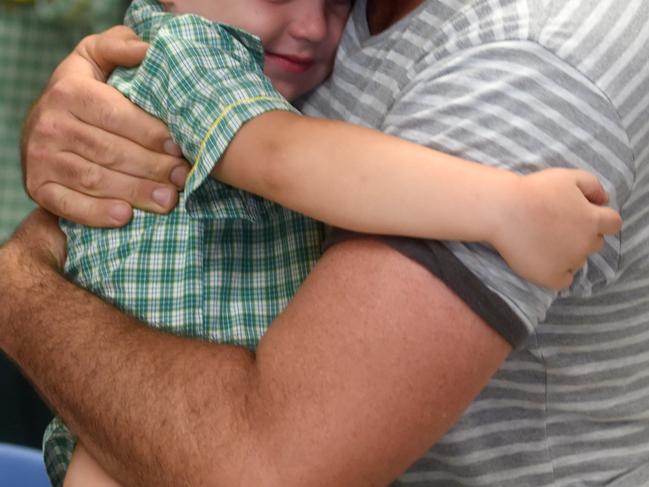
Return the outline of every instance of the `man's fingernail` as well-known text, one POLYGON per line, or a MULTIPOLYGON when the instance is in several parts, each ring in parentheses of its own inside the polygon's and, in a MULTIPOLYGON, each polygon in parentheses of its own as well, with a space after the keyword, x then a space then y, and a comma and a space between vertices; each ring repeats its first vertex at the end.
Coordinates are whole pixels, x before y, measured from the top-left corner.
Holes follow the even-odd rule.
POLYGON ((169 188, 159 188, 154 190, 152 194, 152 198, 156 203, 162 207, 166 208, 170 207, 176 195, 174 190, 169 188))
POLYGON ((121 224, 126 224, 130 220, 132 212, 130 206, 125 204, 120 204, 118 205, 113 205, 109 210, 109 215, 116 223, 121 224))
POLYGON ((171 171, 170 176, 170 181, 179 188, 183 188, 189 171, 187 167, 183 166, 178 166, 171 171))
POLYGON ((178 157, 182 155, 181 149, 180 148, 173 140, 169 139, 164 143, 164 149, 167 154, 178 157))
POLYGON ((131 38, 133 39, 128 39, 125 41, 127 45, 131 46, 144 47, 148 48, 149 47, 148 43, 138 38, 131 38))

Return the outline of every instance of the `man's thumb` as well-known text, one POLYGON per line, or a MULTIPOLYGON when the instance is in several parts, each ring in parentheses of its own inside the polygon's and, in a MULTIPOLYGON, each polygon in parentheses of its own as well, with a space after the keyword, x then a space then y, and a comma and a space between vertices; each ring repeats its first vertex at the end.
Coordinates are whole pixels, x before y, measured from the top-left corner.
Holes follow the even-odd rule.
POLYGON ((94 40, 88 47, 89 54, 93 60, 106 77, 118 66, 132 67, 141 63, 145 56, 149 46, 149 44, 139 39, 135 33, 130 29, 124 26, 116 26, 96 36, 94 40))

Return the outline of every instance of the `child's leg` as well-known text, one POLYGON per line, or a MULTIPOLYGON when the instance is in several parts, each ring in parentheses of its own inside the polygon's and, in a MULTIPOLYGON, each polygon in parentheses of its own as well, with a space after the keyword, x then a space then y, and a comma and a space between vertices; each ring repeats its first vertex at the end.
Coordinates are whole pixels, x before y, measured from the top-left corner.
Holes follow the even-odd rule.
POLYGON ((74 451, 64 482, 64 487, 121 487, 121 485, 111 478, 86 450, 81 443, 78 443, 74 451))

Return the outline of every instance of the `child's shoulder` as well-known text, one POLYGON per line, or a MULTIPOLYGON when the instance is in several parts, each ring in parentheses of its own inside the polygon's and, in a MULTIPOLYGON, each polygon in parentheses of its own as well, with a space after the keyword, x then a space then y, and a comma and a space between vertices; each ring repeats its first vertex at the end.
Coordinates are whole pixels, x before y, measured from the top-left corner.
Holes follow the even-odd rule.
POLYGON ((212 51, 225 49, 231 52, 242 49, 252 54, 256 62, 263 63, 263 47, 260 39, 252 34, 232 25, 213 21, 195 14, 174 14, 166 12, 160 2, 153 0, 134 0, 125 14, 124 24, 134 30, 140 38, 151 43, 155 41, 174 42, 190 42, 210 47, 212 51))

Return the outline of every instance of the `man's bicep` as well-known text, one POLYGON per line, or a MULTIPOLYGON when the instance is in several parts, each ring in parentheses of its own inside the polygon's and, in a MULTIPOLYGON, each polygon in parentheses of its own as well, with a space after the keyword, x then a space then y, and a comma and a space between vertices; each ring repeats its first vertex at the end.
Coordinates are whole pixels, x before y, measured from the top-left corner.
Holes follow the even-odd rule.
POLYGON ((450 428, 511 350, 509 344, 479 318, 457 297, 425 268, 380 242, 367 239, 342 242, 328 250, 288 307, 270 328, 257 351, 262 397, 273 399, 262 403, 275 405, 264 417, 271 418, 259 438, 282 475, 289 471, 306 485, 383 485, 398 476, 450 428))

